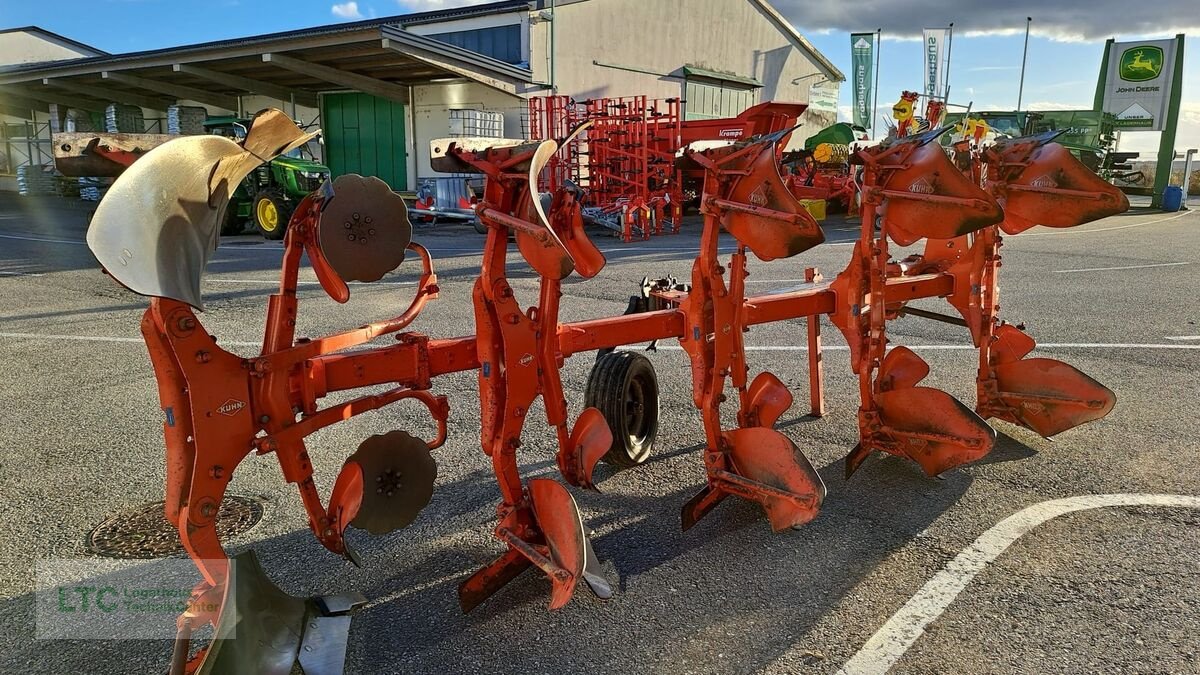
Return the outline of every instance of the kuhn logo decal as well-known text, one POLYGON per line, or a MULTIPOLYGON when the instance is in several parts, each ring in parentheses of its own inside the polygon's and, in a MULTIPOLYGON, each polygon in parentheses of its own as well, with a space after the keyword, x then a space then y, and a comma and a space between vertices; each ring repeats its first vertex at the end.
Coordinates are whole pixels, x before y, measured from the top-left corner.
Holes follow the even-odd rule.
POLYGON ((1057 188, 1058 184, 1050 175, 1046 174, 1035 179, 1029 184, 1033 187, 1042 188, 1057 188))
POLYGON ((913 193, 926 194, 933 194, 935 190, 933 185, 927 178, 923 177, 911 184, 908 191, 913 193))
POLYGON ((246 407, 246 402, 231 398, 216 408, 216 412, 231 417, 246 407))
POLYGON ((770 192, 768 184, 764 182, 748 196, 750 203, 756 206, 762 207, 767 205, 769 201, 770 192))

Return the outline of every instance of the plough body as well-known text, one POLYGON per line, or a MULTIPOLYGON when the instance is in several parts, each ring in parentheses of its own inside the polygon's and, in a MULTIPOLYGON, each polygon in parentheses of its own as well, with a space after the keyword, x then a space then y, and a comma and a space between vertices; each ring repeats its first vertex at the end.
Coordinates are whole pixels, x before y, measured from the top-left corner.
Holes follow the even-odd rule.
MULTIPOLYGON (((215 515, 234 471, 251 453, 276 455, 285 480, 297 485, 314 535, 328 550, 359 562, 343 533, 351 525, 378 535, 407 526, 431 497, 437 469, 430 452, 445 443, 449 401, 432 392, 438 375, 476 371, 481 415, 480 445, 493 464, 500 496, 494 533, 504 552, 460 585, 460 604, 468 612, 529 567, 550 579, 552 610, 566 605, 581 582, 602 599, 612 595, 571 492, 553 478, 522 479, 515 457, 532 403, 540 396, 557 440, 556 465, 568 485, 594 489, 593 468, 603 456, 623 467, 645 461, 654 433, 633 452, 631 428, 657 412, 656 383, 629 366, 640 354, 599 360, 588 397, 598 400, 572 420, 559 375, 566 357, 676 338, 690 361, 692 394, 705 431, 705 485, 681 510, 686 530, 731 494, 760 504, 775 531, 800 526, 816 517, 827 491, 820 475, 792 439, 774 427, 794 402, 790 390, 769 371, 749 377, 744 337, 753 325, 798 318, 810 319, 810 344, 820 346, 816 317, 825 314, 846 338, 860 386, 859 442, 845 461, 849 475, 874 451, 910 458, 932 476, 987 455, 996 435, 984 418, 1006 419, 1048 437, 1109 413, 1113 393, 1065 363, 1027 357, 1035 342, 998 318, 997 278, 1002 236, 1044 221, 1063 228, 1122 211, 1129 205, 1115 188, 1096 179, 1046 137, 1000 142, 957 168, 934 141, 937 131, 860 151, 854 161, 864 166, 862 229, 846 269, 830 282, 809 270, 811 282, 795 290, 747 297, 749 255, 765 261, 791 258, 825 241, 821 228, 791 195, 779 174, 777 145, 791 130, 682 156, 679 170, 703 172, 703 229, 689 284, 654 283, 640 312, 579 322, 560 323, 561 281, 573 273, 591 279, 606 263, 583 229, 580 190, 567 181, 545 196, 535 193, 539 175, 568 139, 535 142, 449 139, 432 144, 436 170, 483 173, 488 182, 477 212, 488 233, 473 298, 476 335, 438 339, 406 329, 440 292, 432 258, 412 237, 404 202, 378 180, 346 175, 303 200, 288 226, 279 291, 270 297, 261 354, 245 358, 223 350, 198 321, 200 274, 216 242, 215 229, 239 173, 303 136, 264 112, 244 143, 195 155, 177 140, 153 150, 134 166, 162 172, 137 178, 180 190, 181 209, 134 211, 146 231, 130 231, 128 216, 138 203, 129 172, 120 178, 97 213, 88 242, 116 280, 152 298, 141 327, 159 383, 167 450, 166 513, 204 578, 195 592, 218 605, 233 582, 239 597, 286 598, 250 560, 245 575, 235 573, 216 534, 215 515), (326 337, 295 337, 300 256, 307 255, 325 292, 338 303, 349 300, 349 281, 374 281, 399 266, 409 253, 423 265, 414 299, 399 316, 326 337), (947 298, 979 349, 978 402, 974 411, 941 390, 920 386, 930 367, 909 348, 889 346, 886 324, 902 314, 933 315, 908 303, 925 298, 947 298), (368 438, 343 466, 326 505, 317 490, 304 437, 324 427, 405 399, 423 404, 439 430, 428 442, 400 431, 368 438), (536 306, 523 306, 506 277, 511 248, 540 276, 536 306), (384 390, 321 409, 319 401, 331 393, 384 386, 384 390), (906 245, 927 239, 925 254, 894 261, 888 241, 906 245), (736 426, 724 428, 720 408, 735 392, 736 426), (722 230, 733 236, 737 248, 726 262, 717 253, 722 230), (349 351, 384 335, 396 335, 395 344, 349 351), (182 254, 186 278, 162 272, 182 254), (193 158, 179 169, 161 163, 181 156, 193 158), (622 388, 635 379, 641 389, 635 398, 622 388)), ((271 601, 285 624, 321 626, 319 636, 303 628, 262 640, 266 653, 245 655, 223 643, 221 628, 233 608, 181 617, 175 672, 218 672, 245 663, 301 664, 314 640, 343 651, 353 599, 271 601), (206 623, 218 626, 216 641, 190 656, 190 631, 206 623)))

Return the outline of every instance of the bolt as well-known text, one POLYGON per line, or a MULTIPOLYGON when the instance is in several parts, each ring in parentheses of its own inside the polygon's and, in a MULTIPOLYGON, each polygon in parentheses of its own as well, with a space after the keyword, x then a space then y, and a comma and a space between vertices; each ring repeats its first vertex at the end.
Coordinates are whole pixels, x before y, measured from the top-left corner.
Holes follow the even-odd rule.
POLYGON ((373 221, 372 217, 368 216, 364 218, 364 222, 367 224, 371 224, 373 221))
POLYGON ((217 510, 215 506, 211 503, 204 503, 201 508, 201 515, 207 518, 210 518, 216 515, 217 510))
POLYGON ((356 212, 352 214, 352 218, 355 222, 356 221, 360 220, 360 214, 356 212))
POLYGON ((200 350, 196 352, 196 361, 199 363, 208 363, 211 359, 210 353, 204 350, 200 350))
POLYGON ((195 319, 191 317, 184 317, 179 320, 178 325, 180 329, 185 331, 194 329, 196 325, 195 319))
POLYGON ((220 479, 224 476, 224 471, 223 467, 219 465, 214 465, 210 470, 210 476, 214 479, 220 479))
POLYGON ((265 424, 269 423, 271 418, 267 415, 262 415, 259 419, 260 423, 265 424))

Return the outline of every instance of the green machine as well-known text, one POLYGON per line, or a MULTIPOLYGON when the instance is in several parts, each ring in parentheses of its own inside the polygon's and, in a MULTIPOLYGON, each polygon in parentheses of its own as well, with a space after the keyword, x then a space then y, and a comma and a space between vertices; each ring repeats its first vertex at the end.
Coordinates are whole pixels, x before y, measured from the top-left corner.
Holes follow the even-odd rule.
MULTIPOLYGON (((299 148, 285 156, 281 156, 261 166, 241 183, 233 194, 222 229, 222 234, 235 234, 241 232, 248 221, 252 221, 257 230, 267 239, 277 240, 283 238, 289 218, 296 206, 302 198, 319 187, 330 175, 330 169, 314 160, 305 148, 299 148)), ((239 141, 245 137, 249 120, 231 116, 209 118, 204 124, 210 134, 222 135, 239 141)))
MULTIPOLYGON (((1063 135, 1056 140, 1074 154, 1089 168, 1103 175, 1112 169, 1111 165, 1116 156, 1113 152, 1116 146, 1115 119, 1113 115, 1095 110, 1061 110, 1057 111, 986 111, 969 113, 971 117, 985 121, 992 133, 1015 137, 1051 131, 1064 131, 1063 135)), ((944 124, 959 125, 965 113, 948 113, 944 124)), ((952 133, 941 136, 941 141, 945 146, 952 142, 952 133)))

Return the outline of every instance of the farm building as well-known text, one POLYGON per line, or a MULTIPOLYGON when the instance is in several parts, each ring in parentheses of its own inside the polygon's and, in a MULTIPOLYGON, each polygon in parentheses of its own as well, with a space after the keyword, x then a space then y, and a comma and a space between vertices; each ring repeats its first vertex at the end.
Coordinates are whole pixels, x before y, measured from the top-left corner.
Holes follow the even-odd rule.
POLYGON ((0 77, 0 112, 5 119, 0 189, 13 189, 18 166, 49 161, 50 132, 103 123, 112 103, 141 114, 138 132, 166 133, 166 110, 171 105, 201 106, 212 116, 246 115, 267 107, 281 107, 305 126, 319 126, 324 132, 313 153, 337 174, 352 172, 381 176, 396 190, 413 190, 420 179, 434 175, 429 163, 429 140, 450 135, 488 132, 518 138, 528 133, 528 98, 553 93, 582 98, 644 94, 654 98, 683 97, 685 119, 729 117, 762 100, 814 102, 793 144, 833 121, 841 72, 765 0, 509 0, 454 9, 396 16, 128 54, 107 54, 34 27, 0 35, 0 77), (684 16, 704 17, 704 27, 685 28, 684 16), (711 26, 735 26, 738 30, 714 31, 711 26))

